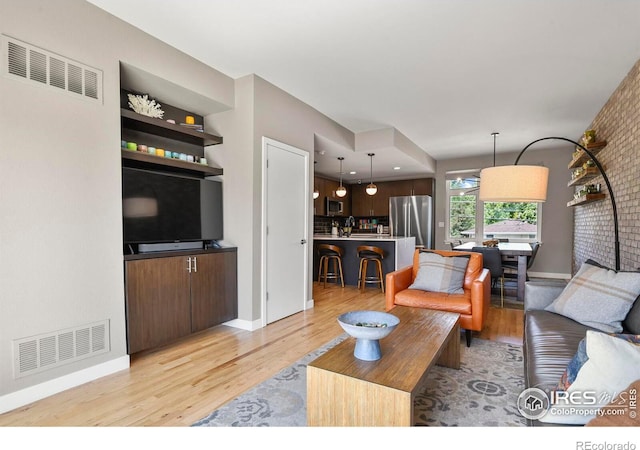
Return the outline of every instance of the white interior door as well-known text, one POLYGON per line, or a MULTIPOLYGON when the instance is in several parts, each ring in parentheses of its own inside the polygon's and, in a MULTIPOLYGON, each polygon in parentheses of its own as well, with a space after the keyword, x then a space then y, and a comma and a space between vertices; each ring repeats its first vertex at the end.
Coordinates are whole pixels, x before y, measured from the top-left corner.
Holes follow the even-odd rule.
POLYGON ((267 317, 265 325, 303 310, 307 301, 308 277, 308 210, 309 206, 308 153, 296 148, 263 137, 263 216, 264 220, 263 233, 264 250, 263 279, 265 280, 263 294, 263 318, 267 317))

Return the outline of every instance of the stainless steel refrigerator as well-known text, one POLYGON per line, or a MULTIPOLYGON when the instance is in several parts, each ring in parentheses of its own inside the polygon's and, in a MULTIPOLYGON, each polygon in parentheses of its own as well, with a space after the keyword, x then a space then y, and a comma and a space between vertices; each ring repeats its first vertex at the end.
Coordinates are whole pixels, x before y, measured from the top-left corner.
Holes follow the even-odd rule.
POLYGON ((431 250, 433 241, 433 204, 432 197, 427 195, 421 195, 419 196, 411 196, 389 197, 389 229, 391 236, 408 237, 413 235, 416 239, 416 246, 422 246, 431 250))

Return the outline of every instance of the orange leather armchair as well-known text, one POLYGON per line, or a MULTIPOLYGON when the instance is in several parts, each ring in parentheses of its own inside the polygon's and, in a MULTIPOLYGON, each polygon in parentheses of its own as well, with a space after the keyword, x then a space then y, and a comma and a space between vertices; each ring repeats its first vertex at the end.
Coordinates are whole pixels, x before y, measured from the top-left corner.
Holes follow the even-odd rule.
POLYGON ((428 250, 444 256, 452 256, 469 255, 470 259, 466 270, 463 286, 464 294, 450 294, 438 292, 431 292, 407 288, 415 281, 419 266, 419 248, 414 253, 413 265, 397 270, 386 275, 386 310, 388 311, 398 305, 455 312, 460 314, 460 327, 465 329, 467 346, 470 346, 473 331, 482 331, 488 313, 491 295, 491 278, 489 270, 483 268, 482 253, 451 251, 428 250))

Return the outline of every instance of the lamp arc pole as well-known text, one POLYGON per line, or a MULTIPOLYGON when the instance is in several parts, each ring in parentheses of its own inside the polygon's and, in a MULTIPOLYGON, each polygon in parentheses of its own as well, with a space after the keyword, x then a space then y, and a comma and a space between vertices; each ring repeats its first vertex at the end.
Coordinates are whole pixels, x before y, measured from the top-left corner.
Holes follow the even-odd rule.
POLYGON ((614 223, 614 239, 615 261, 615 270, 620 271, 620 253, 619 230, 617 208, 612 188, 609 180, 603 167, 594 154, 582 145, 570 139, 562 137, 545 137, 533 141, 523 148, 517 157, 514 165, 517 165, 523 153, 531 146, 541 141, 550 140, 560 140, 568 142, 575 145, 585 152, 594 163, 602 176, 607 187, 612 207, 614 223))

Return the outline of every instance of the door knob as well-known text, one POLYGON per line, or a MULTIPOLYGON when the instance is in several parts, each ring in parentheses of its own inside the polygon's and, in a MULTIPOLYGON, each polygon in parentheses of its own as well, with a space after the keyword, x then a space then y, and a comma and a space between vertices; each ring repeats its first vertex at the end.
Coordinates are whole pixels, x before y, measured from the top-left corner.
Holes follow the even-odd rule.
POLYGON ((307 240, 305 239, 301 239, 300 244, 303 245, 307 243, 307 240))

